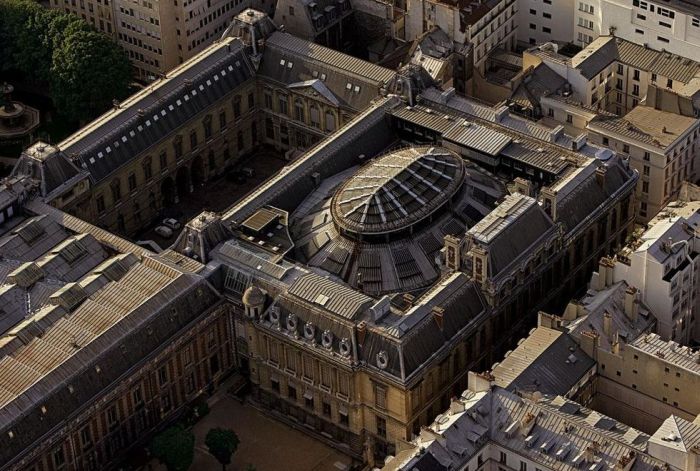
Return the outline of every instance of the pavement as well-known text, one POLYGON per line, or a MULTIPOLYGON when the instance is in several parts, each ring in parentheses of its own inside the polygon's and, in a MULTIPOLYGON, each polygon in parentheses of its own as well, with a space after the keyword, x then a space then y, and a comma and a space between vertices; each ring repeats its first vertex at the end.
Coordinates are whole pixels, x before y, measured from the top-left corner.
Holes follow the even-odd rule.
MULTIPOLYGON (((218 390, 208 401, 210 412, 192 427, 195 438, 195 454, 193 463, 189 471, 222 470, 221 466, 212 455, 208 453, 205 443, 206 434, 211 429, 217 427, 232 429, 238 436, 240 443, 227 470, 232 471, 247 471, 251 465, 255 471, 348 471, 353 461, 348 456, 300 431, 269 417, 251 405, 240 400, 228 392, 233 381, 231 378, 219 386, 218 390)), ((166 467, 153 459, 145 469, 156 471, 166 471, 166 467)))
POLYGON ((334 449, 293 428, 274 420, 248 404, 242 404, 236 399, 228 395, 212 398, 210 413, 195 425, 195 457, 191 470, 218 470, 222 467, 207 451, 204 441, 206 434, 211 428, 220 427, 234 429, 240 440, 239 447, 233 457, 232 465, 227 469, 245 471, 250 464, 258 471, 344 471, 350 469, 351 459, 334 449))
MULTIPOLYGON (((183 225, 204 210, 222 212, 237 202, 243 197, 281 169, 284 165, 288 164, 281 153, 267 148, 263 148, 236 166, 240 167, 248 167, 254 169, 254 176, 246 179, 243 183, 233 181, 225 176, 220 176, 213 180, 204 183, 193 189, 192 193, 185 194, 180 198, 180 202, 164 210, 161 219, 172 217, 178 220, 183 225)), ((164 249, 173 244, 181 230, 174 231, 174 235, 168 238, 164 238, 154 232, 154 228, 160 224, 156 224, 133 237, 133 241, 153 241, 164 249)))

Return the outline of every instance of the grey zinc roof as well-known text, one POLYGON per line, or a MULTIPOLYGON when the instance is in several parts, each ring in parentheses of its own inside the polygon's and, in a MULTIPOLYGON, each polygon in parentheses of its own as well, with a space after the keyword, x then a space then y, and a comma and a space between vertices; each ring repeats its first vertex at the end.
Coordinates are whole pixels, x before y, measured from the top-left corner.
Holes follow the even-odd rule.
POLYGON ((289 288, 288 293, 291 295, 318 306, 320 308, 346 319, 355 320, 373 301, 373 299, 361 293, 346 286, 315 274, 309 273, 298 278, 289 288))
POLYGON ((379 95, 382 88, 394 79, 396 72, 297 37, 281 32, 275 32, 267 40, 258 71, 259 76, 296 89, 305 82, 318 88, 331 103, 338 102, 345 106, 358 111, 365 108, 379 95), (320 80, 320 84, 313 81, 320 80))
POLYGON ((555 227, 551 220, 533 198, 516 193, 506 197, 501 204, 467 232, 479 243, 487 247, 489 258, 488 268, 489 276, 494 277, 528 251, 532 245, 537 243, 555 227))
POLYGON ((645 106, 637 106, 623 117, 611 116, 599 116, 593 119, 588 125, 589 129, 605 134, 611 132, 622 136, 632 142, 640 142, 664 150, 679 139, 684 133, 698 125, 698 119, 672 113, 645 106))
POLYGON ((560 331, 544 327, 537 327, 526 338, 493 369, 492 373, 495 378, 495 384, 506 389, 518 391, 537 391, 543 394, 554 395, 567 395, 589 371, 595 367, 596 362, 580 349, 576 341, 567 334, 560 331))
POLYGON ((687 83, 700 72, 700 63, 691 59, 682 57, 665 51, 659 51, 612 36, 600 36, 570 60, 572 66, 580 70, 581 74, 588 79, 593 78, 614 61, 618 61, 638 69, 655 73, 660 76, 684 83, 687 83))
POLYGON ((375 82, 386 84, 396 76, 394 71, 354 57, 283 32, 274 32, 267 41, 266 47, 272 46, 302 57, 306 56, 309 60, 342 70, 347 74, 375 82))
POLYGON ((245 81, 252 78, 254 73, 242 43, 238 40, 228 38, 204 51, 201 55, 172 72, 171 76, 128 99, 119 109, 108 112, 59 144, 59 148, 79 166, 89 171, 92 181, 97 182, 103 180, 119 167, 127 163, 134 157, 178 130, 183 124, 210 107, 245 81))

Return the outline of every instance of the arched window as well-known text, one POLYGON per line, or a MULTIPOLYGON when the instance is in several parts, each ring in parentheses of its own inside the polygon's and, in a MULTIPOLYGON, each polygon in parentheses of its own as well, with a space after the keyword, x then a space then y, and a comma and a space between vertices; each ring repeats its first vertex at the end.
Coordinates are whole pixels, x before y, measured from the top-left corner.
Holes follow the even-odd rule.
POLYGON ((330 110, 326 112, 325 119, 325 127, 326 131, 331 132, 335 131, 336 127, 336 123, 335 114, 331 111, 330 110))
POLYGON ((173 144, 174 151, 176 159, 181 158, 183 153, 182 142, 182 137, 181 135, 177 135, 174 139, 173 144))
POLYGON ((305 122, 305 113, 304 104, 302 100, 298 98, 296 99, 295 100, 295 118, 296 120, 301 122, 305 122))
POLYGON ((115 178, 110 184, 112 193, 112 198, 114 202, 121 200, 121 182, 119 178, 115 178))
POLYGON ((144 177, 146 180, 150 180, 152 177, 152 157, 150 156, 146 156, 142 162, 144 177))
POLYGON ((320 129, 321 128, 320 117, 320 113, 318 107, 315 105, 311 105, 310 108, 310 123, 312 126, 320 129))

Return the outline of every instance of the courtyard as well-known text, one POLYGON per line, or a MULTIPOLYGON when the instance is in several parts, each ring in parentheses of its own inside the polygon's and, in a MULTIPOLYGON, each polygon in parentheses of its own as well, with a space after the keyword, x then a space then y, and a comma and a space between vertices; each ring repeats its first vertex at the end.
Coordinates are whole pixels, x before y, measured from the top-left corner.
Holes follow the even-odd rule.
MULTIPOLYGON (((227 392, 221 390, 209 399, 210 412, 193 427, 195 438, 195 447, 194 460, 189 470, 220 470, 221 466, 213 456, 209 454, 204 443, 207 432, 216 427, 233 429, 241 442, 233 457, 232 462, 226 469, 233 471, 246 471, 251 468, 257 471, 349 471, 351 467, 351 459, 335 449, 299 431, 269 417, 248 403, 244 403, 227 392)), ((142 469, 165 471, 165 466, 160 464, 156 460, 152 460, 148 467, 142 469)))
MULTIPOLYGON (((178 202, 163 210, 159 221, 165 218, 175 218, 183 225, 202 211, 222 212, 277 172, 289 162, 285 160, 282 153, 266 147, 262 147, 257 151, 238 164, 237 168, 249 168, 253 170, 253 177, 246 177, 244 181, 236 181, 229 173, 195 186, 191 193, 185 192, 178 202)), ((176 231, 172 237, 166 239, 155 233, 155 227, 159 226, 160 221, 132 238, 136 241, 153 241, 163 249, 169 247, 175 240, 180 231, 176 231)))

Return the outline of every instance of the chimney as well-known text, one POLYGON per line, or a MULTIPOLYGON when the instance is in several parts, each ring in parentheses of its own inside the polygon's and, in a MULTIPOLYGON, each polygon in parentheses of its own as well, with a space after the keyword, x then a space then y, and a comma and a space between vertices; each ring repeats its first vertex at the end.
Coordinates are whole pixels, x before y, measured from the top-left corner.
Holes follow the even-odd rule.
POLYGON ((365 321, 361 321, 357 326, 357 335, 358 343, 361 347, 364 343, 365 337, 366 337, 367 325, 365 321))
POLYGON ((639 308, 637 296, 638 291, 634 286, 629 286, 625 292, 624 311, 629 320, 636 323, 639 308))
POLYGON ((607 167, 605 165, 601 165, 596 169, 596 173, 595 175, 597 183, 602 187, 604 186, 605 182, 605 175, 607 171, 607 167))
POLYGON ((603 330, 606 336, 611 337, 612 335, 612 316, 609 312, 605 311, 603 315, 603 330))
POLYGON ((580 343, 581 348, 587 355, 595 360, 597 359, 597 352, 599 344, 599 337, 597 333, 592 331, 586 331, 581 334, 580 343))
POLYGON ((485 374, 480 374, 469 370, 468 375, 468 390, 476 393, 480 392, 489 391, 491 387, 491 383, 493 379, 491 375, 487 373, 485 374))
POLYGON ((611 343, 611 353, 615 355, 619 355, 620 353, 620 340, 619 333, 615 332, 613 339, 611 343))
POLYGON ((452 398, 450 405, 450 414, 454 414, 466 411, 465 410, 465 404, 456 398, 452 398))
POLYGON ((578 316, 578 310, 577 303, 576 301, 572 301, 567 304, 567 305, 562 318, 568 321, 572 321, 575 320, 578 316))
POLYGON ((554 329, 561 329, 561 318, 557 316, 543 312, 544 311, 538 311, 538 326, 543 327, 554 329))
POLYGON ((536 423, 537 416, 529 412, 521 419, 521 432, 523 436, 528 436, 532 430, 536 423))

